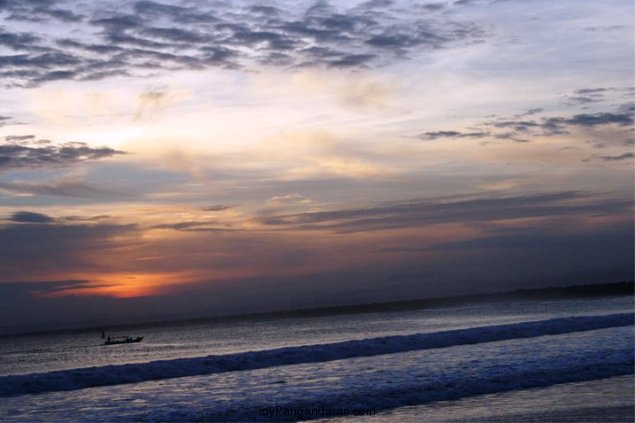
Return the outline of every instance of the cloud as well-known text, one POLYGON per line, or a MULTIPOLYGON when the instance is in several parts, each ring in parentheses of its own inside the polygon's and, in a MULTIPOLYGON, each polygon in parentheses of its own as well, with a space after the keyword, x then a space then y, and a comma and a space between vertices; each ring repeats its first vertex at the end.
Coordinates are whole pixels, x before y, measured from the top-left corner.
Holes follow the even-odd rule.
POLYGON ((6 126, 14 124, 11 117, 10 116, 6 116, 0 115, 0 127, 6 126))
POLYGON ((239 230, 239 229, 231 227, 231 224, 221 222, 214 220, 205 220, 201 221, 188 221, 158 224, 152 226, 148 229, 168 229, 189 232, 233 232, 239 230))
POLYGON ((470 133, 456 131, 450 130, 452 131, 446 131, 426 132, 418 135, 417 137, 424 140, 435 140, 445 138, 481 138, 489 136, 491 134, 488 132, 468 132, 470 133))
POLYGON ((376 59, 378 55, 372 54, 350 54, 348 55, 341 55, 339 58, 331 60, 327 60, 326 63, 328 67, 343 68, 354 68, 365 67, 376 59))
POLYGON ((591 127, 593 126, 615 124, 623 126, 632 126, 634 122, 633 112, 627 110, 626 112, 614 113, 607 112, 591 114, 577 114, 570 118, 548 118, 543 125, 547 126, 551 124, 556 125, 567 125, 591 127))
POLYGON ((627 153, 625 153, 620 155, 612 156, 601 156, 601 159, 605 161, 621 161, 635 158, 635 154, 631 152, 627 153))
POLYGON ((541 131, 543 135, 551 135, 567 133, 567 130, 573 127, 593 127, 607 125, 630 126, 634 124, 633 110, 631 103, 619 106, 616 110, 608 112, 586 113, 577 114, 567 117, 555 116, 547 117, 537 120, 513 120, 499 119, 485 123, 497 128, 511 128, 518 132, 529 132, 537 130, 541 131))
POLYGON ((631 199, 617 198, 606 199, 575 191, 560 192, 503 197, 488 197, 468 199, 454 199, 420 200, 408 202, 398 202, 362 208, 311 212, 279 215, 269 215, 261 218, 261 223, 270 226, 282 226, 313 230, 331 230, 339 232, 354 232, 403 228, 445 223, 464 223, 540 217, 585 214, 600 214, 625 213, 633 207, 631 199))
POLYGON ((65 23, 71 23, 80 21, 84 18, 79 14, 71 10, 61 7, 64 6, 63 1, 41 0, 4 0, 0 5, 0 11, 5 11, 8 15, 5 19, 12 21, 24 21, 34 23, 44 22, 52 19, 65 23))
POLYGON ((519 117, 528 116, 544 112, 544 109, 542 108, 532 108, 520 114, 516 115, 516 117, 519 117))
POLYGON ((289 203, 310 203, 312 200, 303 195, 296 193, 285 195, 279 196, 275 196, 267 200, 271 203, 276 203, 280 204, 289 203))
MULTIPOLYGON (((530 118, 529 117, 540 114, 544 114, 544 108, 534 108, 510 117, 499 117, 481 122, 474 125, 479 130, 467 132, 460 129, 449 129, 422 133, 416 136, 422 140, 431 141, 441 139, 476 138, 474 139, 488 138, 512 141, 518 143, 528 143, 534 137, 565 135, 577 130, 597 128, 606 128, 618 134, 625 128, 632 129, 635 124, 635 106, 631 102, 616 106, 612 106, 612 110, 592 113, 580 113, 567 116, 545 116, 530 118)), ((609 89, 583 89, 576 91, 584 94, 588 93, 603 92, 609 89)), ((612 91, 624 91, 628 89, 610 89, 612 91)))
POLYGON ((5 136, 5 141, 10 142, 31 141, 35 139, 35 135, 8 135, 10 136, 5 136))
POLYGON ((94 199, 101 198, 107 198, 128 197, 131 195, 120 192, 116 192, 106 189, 94 186, 84 182, 75 177, 63 177, 50 182, 13 181, 7 182, 0 182, 0 189, 19 194, 57 196, 80 198, 90 198, 94 199))
POLYGON ((19 212, 11 216, 14 220, 0 226, 0 266, 3 270, 0 281, 25 279, 26 269, 30 269, 28 275, 40 277, 53 274, 68 273, 76 274, 96 267, 96 259, 121 245, 128 245, 129 239, 137 234, 137 225, 125 225, 93 223, 67 223, 42 214, 31 212, 19 212))
POLYGON ((188 94, 176 90, 164 88, 160 88, 143 92, 138 96, 137 101, 138 105, 135 115, 135 119, 140 119, 145 116, 151 115, 159 111, 177 103, 185 98, 188 94))
MULTIPOLYGON (((610 126, 623 127, 633 127, 635 120, 634 116, 635 110, 633 103, 627 103, 616 107, 610 111, 601 111, 593 113, 580 113, 569 116, 546 116, 533 118, 527 118, 544 112, 544 108, 533 108, 509 118, 503 117, 487 120, 476 125, 480 130, 468 132, 457 129, 449 129, 422 133, 416 136, 423 140, 432 141, 440 139, 475 138, 491 138, 524 143, 529 142, 532 136, 548 136, 568 134, 576 128, 590 128, 610 126)), ((586 95, 600 93, 610 89, 604 88, 599 89, 582 89, 575 92, 586 95)))
POLYGON ((93 80, 121 75, 146 75, 150 72, 215 67, 236 68, 261 64, 290 67, 315 66, 345 68, 380 66, 396 59, 475 41, 483 37, 482 29, 471 23, 455 21, 444 15, 431 16, 429 8, 406 10, 389 1, 371 2, 347 9, 334 7, 328 3, 318 2, 295 11, 283 10, 270 6, 239 6, 216 2, 198 2, 195 6, 163 4, 151 1, 139 1, 132 4, 126 3, 83 7, 84 16, 45 1, 40 8, 35 3, 3 2, 4 8, 14 20, 25 20, 30 13, 33 33, 46 34, 37 36, 19 31, 11 27, 0 29, 0 43, 14 52, 0 57, 0 78, 5 86, 34 86, 54 80, 93 80), (69 22, 68 27, 58 27, 59 31, 46 31, 54 20, 69 22), (90 33, 95 35, 87 38, 80 33, 90 33))
POLYGON ((482 34, 478 28, 469 26, 448 28, 445 30, 439 30, 434 23, 427 21, 420 21, 408 26, 400 25, 395 25, 382 29, 379 33, 368 38, 365 42, 366 44, 376 48, 403 51, 416 47, 440 48, 445 45, 454 41, 460 40, 465 38, 465 33, 471 33, 472 37, 477 38, 482 34))
POLYGON ((16 297, 21 298, 25 297, 51 294, 71 289, 84 288, 90 286, 92 286, 88 280, 57 280, 55 281, 34 281, 12 282, 4 282, 0 283, 0 292, 3 298, 9 298, 16 297))
POLYGON ((162 91, 148 91, 139 95, 139 105, 138 110, 136 114, 137 119, 141 117, 147 109, 155 109, 160 107, 166 96, 166 93, 162 91))
POLYGON ((201 208, 202 211, 210 211, 214 212, 223 211, 236 207, 235 205, 234 205, 215 204, 217 205, 213 205, 201 208))
POLYGON ((587 143, 591 145, 594 149, 603 149, 607 147, 607 145, 605 142, 599 141, 587 141, 587 143))
POLYGON ((490 123, 493 127, 500 128, 510 128, 518 132, 528 132, 534 128, 538 128, 542 125, 534 121, 524 120, 498 120, 490 123))
POLYGON ((50 223, 54 221, 54 219, 44 214, 34 212, 24 211, 19 211, 12 214, 7 220, 12 222, 27 223, 50 223))
POLYGON ((340 103, 344 106, 351 109, 363 111, 383 110, 387 108, 392 97, 398 90, 398 84, 392 81, 369 80, 357 77, 348 80, 337 88, 340 103))
POLYGON ((520 138, 516 132, 505 132, 501 133, 498 133, 494 134, 494 138, 499 139, 506 140, 510 140, 519 143, 523 143, 530 142, 528 139, 524 138, 520 138))
POLYGON ((588 105, 588 104, 601 102, 605 100, 605 94, 610 91, 614 91, 614 88, 585 88, 576 90, 572 95, 568 95, 564 96, 564 103, 571 106, 576 105, 588 105))
POLYGON ((76 142, 70 142, 53 145, 49 145, 48 141, 32 142, 33 138, 30 136, 17 142, 10 136, 6 138, 4 143, 0 143, 0 170, 6 169, 23 168, 30 168, 50 166, 62 166, 80 162, 90 161, 112 157, 118 155, 125 154, 124 152, 107 147, 90 147, 86 143, 76 142))
POLYGON ((359 5, 359 8, 368 9, 370 10, 378 8, 386 8, 391 6, 395 3, 394 2, 393 0, 369 0, 359 5))
POLYGON ((78 216, 75 215, 71 216, 65 216, 61 219, 68 222, 92 222, 104 220, 109 219, 113 216, 109 215, 105 215, 87 216, 78 216))
POLYGON ((418 7, 419 7, 432 12, 441 10, 445 8, 447 4, 445 3, 427 3, 429 4, 418 5, 418 7))
POLYGON ((585 27, 584 29, 585 31, 594 32, 608 32, 627 29, 627 30, 631 28, 629 26, 621 25, 607 25, 605 26, 595 26, 585 27))

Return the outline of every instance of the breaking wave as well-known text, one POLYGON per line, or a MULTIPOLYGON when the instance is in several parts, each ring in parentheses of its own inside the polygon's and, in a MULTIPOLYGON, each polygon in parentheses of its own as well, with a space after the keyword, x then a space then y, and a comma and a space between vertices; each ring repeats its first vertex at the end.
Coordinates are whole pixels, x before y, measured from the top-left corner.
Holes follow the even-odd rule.
POLYGON ((191 358, 155 361, 151 362, 72 369, 41 373, 0 377, 0 396, 6 396, 57 391, 77 390, 92 387, 136 383, 146 381, 245 370, 251 370, 278 366, 329 361, 446 347, 561 334, 632 325, 635 319, 632 313, 561 318, 429 333, 382 337, 323 344, 298 346, 275 349, 191 358))

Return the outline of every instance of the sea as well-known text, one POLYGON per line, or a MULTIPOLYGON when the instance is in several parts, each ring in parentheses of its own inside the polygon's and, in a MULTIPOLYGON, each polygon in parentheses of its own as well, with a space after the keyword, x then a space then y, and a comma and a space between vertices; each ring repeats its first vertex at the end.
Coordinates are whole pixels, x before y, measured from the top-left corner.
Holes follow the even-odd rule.
POLYGON ((108 329, 109 336, 144 336, 143 342, 106 346, 96 329, 6 336, 0 337, 0 422, 94 422, 148 421, 171 422, 216 421, 265 421, 488 422, 634 422, 634 299, 630 296, 567 299, 509 301, 350 314, 306 316, 286 316, 148 324, 108 329))

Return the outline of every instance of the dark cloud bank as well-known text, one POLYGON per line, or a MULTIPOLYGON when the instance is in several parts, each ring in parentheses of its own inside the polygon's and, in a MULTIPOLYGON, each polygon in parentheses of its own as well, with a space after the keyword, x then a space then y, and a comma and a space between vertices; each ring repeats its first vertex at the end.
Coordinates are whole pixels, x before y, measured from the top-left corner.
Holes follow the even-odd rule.
POLYGON ((64 218, 56 218, 34 211, 21 210, 13 213, 0 220, 0 267, 3 271, 0 281, 19 280, 24 277, 25 272, 38 271, 58 273, 63 272, 74 272, 89 269, 91 265, 86 257, 108 251, 117 246, 115 237, 133 236, 138 230, 136 225, 105 223, 87 218, 82 221, 71 220, 64 218))
MULTIPOLYGON (((439 295, 627 279, 633 277, 633 204, 630 195, 599 195, 576 191, 563 191, 498 197, 485 194, 385 203, 356 208, 263 216, 260 223, 270 228, 268 234, 241 232, 238 240, 225 233, 223 244, 228 248, 257 243, 257 250, 239 248, 247 255, 263 253, 268 262, 282 265, 296 259, 312 260, 318 251, 310 245, 297 245, 292 253, 280 247, 277 231, 322 231, 322 237, 330 239, 374 231, 385 231, 378 244, 358 245, 356 250, 333 252, 353 257, 364 256, 364 266, 353 265, 343 269, 325 269, 287 277, 260 277, 220 282, 188 284, 176 288, 167 295, 127 299, 65 295, 65 290, 92 287, 90 280, 46 280, 40 275, 91 272, 99 272, 91 258, 106 255, 117 257, 117 252, 137 242, 147 227, 109 223, 108 216, 76 217, 53 217, 31 210, 19 210, 4 216, 0 222, 0 268, 4 269, 0 283, 0 318, 5 326, 0 332, 24 328, 95 324, 209 315, 396 300, 439 295), (424 229, 435 225, 457 223, 479 228, 479 235, 459 240, 429 242, 424 229), (404 238, 404 231, 392 237, 384 237, 391 230, 417 228, 404 238), (584 223, 595 217, 611 222, 597 227, 584 223), (519 222, 512 225, 496 225, 496 221, 519 222), (29 269, 40 273, 24 274, 29 269), (59 321, 51 321, 53 314, 59 321)), ((259 259, 238 254, 235 258, 237 266, 259 259)), ((181 226, 172 225, 171 229, 185 231, 192 230, 191 221, 181 226)), ((218 237, 218 232, 202 232, 201 236, 218 237)))

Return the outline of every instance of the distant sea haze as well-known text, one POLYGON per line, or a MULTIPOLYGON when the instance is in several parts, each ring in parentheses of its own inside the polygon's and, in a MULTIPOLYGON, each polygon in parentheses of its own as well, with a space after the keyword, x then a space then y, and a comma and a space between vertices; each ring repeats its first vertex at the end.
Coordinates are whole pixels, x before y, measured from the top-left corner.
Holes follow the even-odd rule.
MULTIPOLYGON (((216 316, 204 316, 187 319, 160 319, 159 323, 152 320, 134 323, 138 324, 153 324, 158 323, 165 324, 171 322, 205 321, 209 320, 222 321, 268 318, 274 317, 315 316, 357 313, 369 313, 381 311, 392 311, 436 307, 458 306, 462 305, 496 301, 518 301, 536 299, 554 299, 595 297, 629 295, 635 295, 635 281, 624 281, 624 282, 562 286, 534 289, 523 289, 512 291, 508 291, 418 299, 390 302, 380 302, 319 308, 283 310, 260 313, 222 315, 216 316)), ((123 328, 131 324, 105 325, 101 324, 86 329, 100 332, 104 327, 117 328, 123 328)), ((80 330, 85 328, 74 326, 63 330, 80 330)), ((4 334, 0 333, 0 337, 4 334)))

